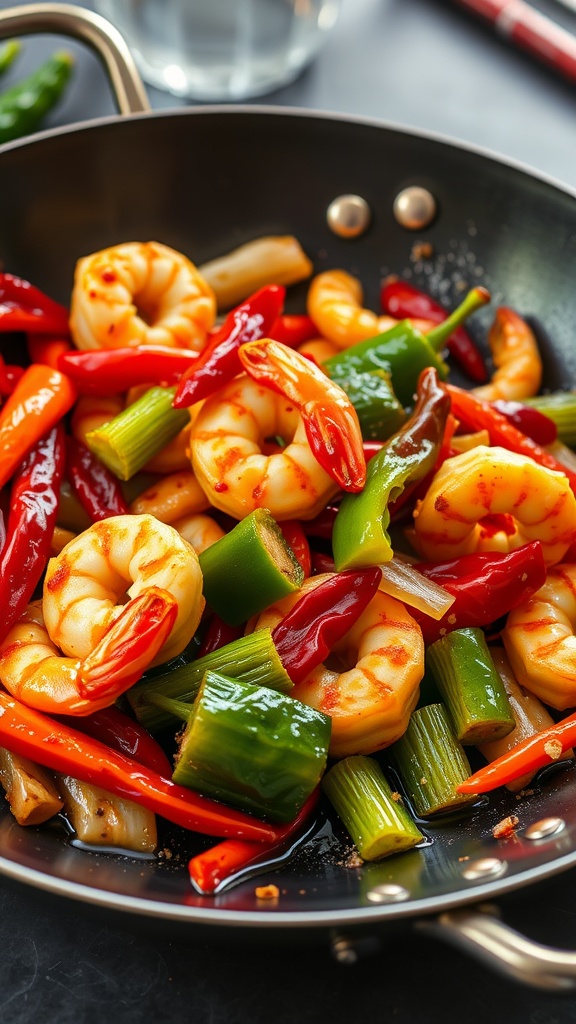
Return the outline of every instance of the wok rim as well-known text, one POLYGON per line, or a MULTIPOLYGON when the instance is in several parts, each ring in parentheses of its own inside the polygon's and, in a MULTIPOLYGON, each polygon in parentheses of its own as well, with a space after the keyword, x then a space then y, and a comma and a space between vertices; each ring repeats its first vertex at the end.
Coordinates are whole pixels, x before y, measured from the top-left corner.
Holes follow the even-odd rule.
POLYGON ((478 157, 517 172, 550 187, 576 200, 576 187, 571 185, 524 162, 487 147, 475 144, 451 135, 410 126, 403 123, 366 116, 336 112, 318 108, 305 108, 267 104, 208 104, 195 106, 170 107, 122 115, 118 113, 105 115, 65 125, 49 127, 24 138, 0 144, 0 162, 4 153, 38 145, 61 136, 132 122, 164 119, 172 117, 188 117, 222 115, 246 115, 290 117, 303 120, 322 120, 346 126, 361 126, 400 134, 406 137, 437 144, 478 157))
POLYGON ((320 929, 341 926, 369 925, 429 916, 452 909, 478 904, 546 880, 576 865, 576 849, 550 861, 507 878, 497 879, 475 885, 467 892, 461 891, 418 899, 408 899, 403 903, 380 906, 364 906, 353 909, 313 910, 285 912, 265 909, 261 911, 229 910, 213 907, 193 907, 116 893, 45 874, 39 870, 22 866, 0 856, 0 875, 48 894, 91 905, 99 908, 153 919, 194 925, 258 929, 263 928, 300 928, 304 926, 320 929))

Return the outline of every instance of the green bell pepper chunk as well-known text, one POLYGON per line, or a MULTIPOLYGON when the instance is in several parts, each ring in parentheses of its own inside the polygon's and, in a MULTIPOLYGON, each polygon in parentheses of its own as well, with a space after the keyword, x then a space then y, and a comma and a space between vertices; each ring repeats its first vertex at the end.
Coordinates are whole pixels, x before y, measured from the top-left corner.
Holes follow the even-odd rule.
POLYGON ((464 300, 449 317, 426 334, 418 330, 409 319, 401 321, 388 331, 349 347, 326 360, 321 366, 337 384, 350 377, 352 372, 361 373, 377 370, 383 371, 391 377, 393 389, 402 406, 412 406, 419 375, 426 367, 434 367, 439 377, 444 380, 448 374, 448 367, 439 353, 454 330, 475 310, 489 302, 490 296, 485 288, 479 287, 470 291, 464 300))
POLYGON ((406 412, 394 392, 389 374, 382 370, 373 370, 361 373, 352 368, 347 377, 338 378, 338 383, 347 394, 357 412, 363 440, 385 440, 398 430, 406 420, 406 412))
POLYGON ((436 370, 430 366, 422 372, 417 388, 417 401, 412 415, 405 426, 388 440, 380 451, 368 462, 366 483, 362 492, 344 495, 335 519, 332 538, 334 560, 337 571, 350 568, 381 564, 391 560, 393 552, 387 529, 390 522, 389 503, 395 501, 408 485, 419 481, 434 468, 443 438, 446 420, 450 407, 450 398, 438 381, 436 370))

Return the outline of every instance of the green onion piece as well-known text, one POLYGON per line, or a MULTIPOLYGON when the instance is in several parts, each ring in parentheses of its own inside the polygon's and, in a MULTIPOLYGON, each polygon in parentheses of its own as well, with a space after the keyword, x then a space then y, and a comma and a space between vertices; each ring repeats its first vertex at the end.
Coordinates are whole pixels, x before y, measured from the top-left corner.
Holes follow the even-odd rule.
POLYGON ((556 425, 558 433, 558 440, 571 448, 576 448, 576 391, 570 392, 559 392, 522 399, 523 404, 533 407, 553 421, 556 425))
POLYGON ((463 747, 455 737, 449 715, 442 703, 428 705, 415 710, 412 715, 407 729, 401 739, 388 748, 388 755, 397 772, 418 816, 426 817, 468 805, 478 798, 473 795, 464 795, 456 792, 456 787, 471 775, 471 769, 463 747))
POLYGON ((186 715, 176 716, 186 718, 190 710, 190 706, 196 697, 205 674, 209 669, 254 685, 263 685, 279 692, 288 692, 293 685, 279 657, 272 638, 271 628, 266 627, 241 637, 202 657, 183 665, 171 667, 163 674, 155 672, 152 678, 144 678, 129 690, 125 696, 135 716, 150 732, 155 733, 174 722, 174 714, 162 700, 179 701, 188 706, 186 715))
POLYGON ((332 723, 329 717, 288 696, 260 686, 253 686, 213 672, 207 672, 180 741, 173 776, 174 781, 239 809, 280 822, 292 821, 317 785, 325 769, 332 723))
POLYGON ((87 433, 85 441, 90 450, 121 480, 129 480, 155 455, 159 452, 184 428, 189 420, 189 411, 185 409, 174 409, 172 404, 177 388, 152 387, 135 402, 126 408, 110 421, 87 433))
POLYGON ((352 367, 347 376, 338 377, 337 382, 349 397, 357 413, 363 438, 384 441, 397 431, 406 421, 406 412, 393 390, 390 374, 381 369, 359 372, 352 367))
POLYGON ((425 838, 399 799, 395 798, 378 762, 373 758, 362 755, 352 755, 338 762, 327 772, 322 781, 322 787, 353 840, 363 860, 379 860, 392 854, 412 848, 425 838))
POLYGON ((203 592, 209 606, 229 625, 239 625, 302 585, 304 577, 302 568, 290 546, 286 542, 280 528, 268 509, 258 508, 248 515, 224 536, 200 554, 199 559, 204 579, 203 592))
POLYGON ((482 630, 478 628, 463 628, 450 632, 428 647, 426 654, 427 666, 430 670, 451 717, 456 737, 462 744, 471 745, 502 738, 513 730, 515 722, 503 682, 496 668, 482 630))

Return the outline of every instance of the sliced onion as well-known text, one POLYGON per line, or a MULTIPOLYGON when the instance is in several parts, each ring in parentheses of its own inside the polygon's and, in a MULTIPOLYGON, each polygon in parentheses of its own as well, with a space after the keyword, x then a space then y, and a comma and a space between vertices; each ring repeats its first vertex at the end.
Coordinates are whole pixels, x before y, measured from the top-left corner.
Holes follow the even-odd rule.
POLYGON ((483 445, 490 446, 490 438, 488 430, 482 429, 477 432, 459 435, 454 434, 449 444, 454 452, 461 453, 468 451, 475 447, 483 445))
POLYGON ((448 594, 443 587, 425 577, 410 564, 399 556, 394 556, 391 560, 381 565, 382 577, 379 589, 409 606, 415 608, 436 620, 440 620, 453 604, 455 599, 454 595, 448 594))
POLYGON ((561 463, 576 473, 576 452, 562 442, 558 440, 549 445, 545 446, 545 450, 549 452, 561 463))

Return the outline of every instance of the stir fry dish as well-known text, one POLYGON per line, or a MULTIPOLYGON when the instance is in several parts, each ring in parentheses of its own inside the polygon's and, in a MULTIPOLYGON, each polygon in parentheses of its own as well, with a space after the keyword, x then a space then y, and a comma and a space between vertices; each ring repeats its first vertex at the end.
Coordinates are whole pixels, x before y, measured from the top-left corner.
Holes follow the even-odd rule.
POLYGON ((159 241, 123 243, 78 259, 66 307, 13 273, 0 274, 0 511, 0 781, 17 824, 37 827, 56 818, 82 845, 126 856, 158 855, 163 822, 203 837, 188 866, 196 892, 210 895, 305 842, 322 807, 350 839, 361 865, 425 844, 431 822, 476 806, 482 794, 504 785, 515 793, 532 784, 536 771, 570 756, 576 739, 576 693, 576 394, 542 394, 542 361, 534 330, 518 311, 502 306, 491 311, 489 291, 476 286, 452 312, 398 276, 382 281, 379 312, 365 307, 362 282, 340 267, 317 273, 295 237, 262 237, 201 267, 159 241), (464 323, 482 308, 490 318, 485 356, 464 323), (307 303, 296 313, 286 313, 287 290, 297 284, 307 303))

